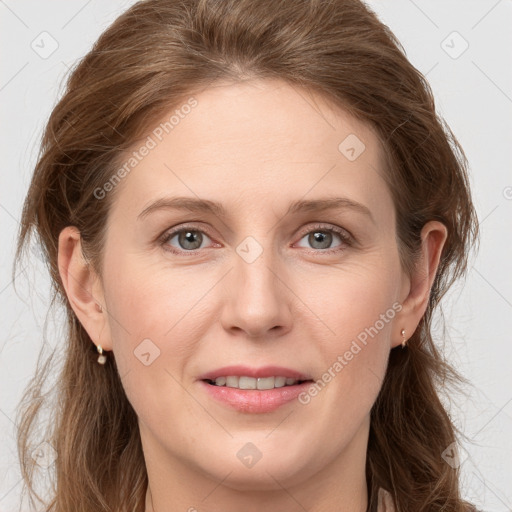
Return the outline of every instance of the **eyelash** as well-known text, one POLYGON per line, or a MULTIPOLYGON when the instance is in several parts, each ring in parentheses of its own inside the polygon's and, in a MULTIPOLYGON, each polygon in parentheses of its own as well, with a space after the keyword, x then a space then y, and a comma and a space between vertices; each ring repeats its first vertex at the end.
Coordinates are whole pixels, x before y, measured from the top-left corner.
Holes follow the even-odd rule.
MULTIPOLYGON (((195 226, 191 225, 184 225, 177 229, 166 232, 160 237, 160 245, 167 251, 177 255, 195 255, 202 249, 197 249, 188 251, 175 249, 168 245, 168 242, 176 235, 185 231, 191 231, 205 233, 209 238, 213 239, 213 237, 207 230, 199 229, 195 226)), ((339 236, 342 243, 347 246, 351 246, 353 243, 353 237, 343 229, 331 226, 327 226, 323 224, 317 224, 307 231, 303 232, 300 237, 301 240, 305 236, 314 232, 334 233, 339 236)), ((337 253, 343 251, 346 247, 340 247, 329 249, 309 249, 309 252, 319 253, 323 255, 337 253)))

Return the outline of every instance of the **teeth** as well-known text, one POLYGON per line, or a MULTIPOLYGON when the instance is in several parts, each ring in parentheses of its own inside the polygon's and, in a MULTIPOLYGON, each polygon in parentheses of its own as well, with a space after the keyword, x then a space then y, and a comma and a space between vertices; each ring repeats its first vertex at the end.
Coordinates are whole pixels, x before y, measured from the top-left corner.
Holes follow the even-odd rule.
POLYGON ((293 385, 300 381, 292 378, 286 378, 281 376, 261 378, 254 378, 246 376, 223 376, 215 379, 215 385, 248 390, 265 390, 293 385))
POLYGON ((219 377, 215 380, 215 384, 219 386, 223 386, 226 385, 227 378, 225 377, 219 377))

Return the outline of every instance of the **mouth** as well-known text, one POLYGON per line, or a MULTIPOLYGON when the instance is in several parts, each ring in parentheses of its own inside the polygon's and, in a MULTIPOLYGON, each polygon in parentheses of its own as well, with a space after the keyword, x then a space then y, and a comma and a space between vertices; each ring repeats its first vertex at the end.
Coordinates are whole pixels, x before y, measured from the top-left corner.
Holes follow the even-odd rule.
POLYGON ((281 366, 271 365, 257 368, 244 365, 231 365, 215 369, 201 375, 197 378, 197 382, 205 396, 230 410, 246 413, 269 413, 286 404, 290 404, 309 388, 314 381, 311 374, 303 373, 298 370, 281 366))

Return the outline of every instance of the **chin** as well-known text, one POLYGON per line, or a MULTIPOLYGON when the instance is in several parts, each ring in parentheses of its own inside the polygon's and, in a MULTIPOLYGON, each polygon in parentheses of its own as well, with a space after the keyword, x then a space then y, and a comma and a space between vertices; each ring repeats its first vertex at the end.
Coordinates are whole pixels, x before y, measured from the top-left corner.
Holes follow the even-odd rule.
POLYGON ((216 481, 222 481, 223 486, 234 490, 246 492, 250 491, 259 492, 264 492, 282 490, 282 486, 289 487, 295 486, 308 479, 311 474, 311 469, 291 467, 284 467, 271 461, 266 463, 261 460, 258 464, 251 469, 232 464, 228 466, 223 466, 223 470, 219 473, 216 471, 213 477, 216 481))
POLYGON ((315 457, 310 461, 306 455, 301 453, 293 448, 284 446, 284 450, 272 450, 270 446, 260 451, 261 457, 257 453, 255 447, 248 443, 240 446, 234 451, 228 448, 217 458, 218 463, 212 467, 212 459, 206 460, 200 465, 203 471, 209 474, 212 479, 218 482, 222 481, 222 485, 238 491, 269 491, 281 489, 280 484, 287 487, 298 485, 302 482, 307 481, 319 468, 315 466, 320 462, 315 457), (225 453, 233 453, 233 457, 226 457, 225 453), (251 462, 250 454, 254 455, 251 462))

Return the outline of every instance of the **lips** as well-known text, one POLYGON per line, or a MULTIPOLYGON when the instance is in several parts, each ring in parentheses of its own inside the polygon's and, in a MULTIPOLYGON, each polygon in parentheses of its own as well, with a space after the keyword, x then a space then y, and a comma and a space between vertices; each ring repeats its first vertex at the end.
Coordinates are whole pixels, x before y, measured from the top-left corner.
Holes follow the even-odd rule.
POLYGON ((198 377, 198 380, 214 380, 218 377, 235 376, 244 376, 256 378, 262 378, 276 376, 281 376, 295 379, 301 381, 313 380, 311 376, 296 370, 279 366, 268 366, 257 368, 252 368, 247 366, 237 365, 233 365, 216 369, 208 372, 198 377))
POLYGON ((305 393, 311 382, 304 382, 300 384, 265 390, 246 390, 221 386, 211 385, 204 381, 199 380, 197 384, 202 393, 227 409, 245 414, 257 414, 270 413, 289 404, 293 404, 301 393, 305 393))

